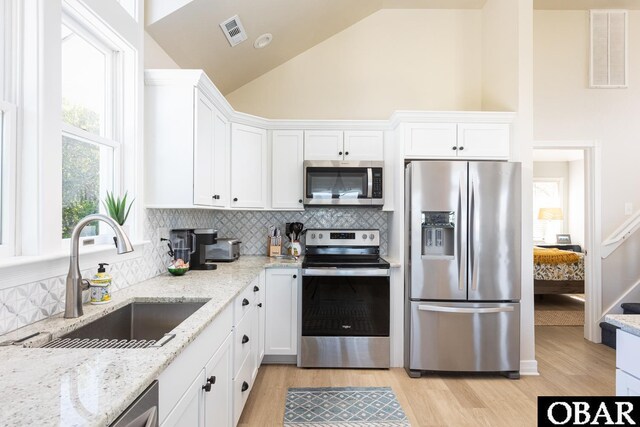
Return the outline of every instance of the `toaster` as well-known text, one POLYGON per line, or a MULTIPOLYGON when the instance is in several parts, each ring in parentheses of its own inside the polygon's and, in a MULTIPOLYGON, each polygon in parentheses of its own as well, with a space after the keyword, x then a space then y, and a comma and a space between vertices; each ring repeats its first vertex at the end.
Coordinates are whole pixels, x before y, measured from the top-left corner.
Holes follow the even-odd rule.
POLYGON ((231 238, 218 238, 216 243, 210 246, 207 250, 207 259, 216 262, 231 262, 239 259, 240 253, 240 240, 231 238))

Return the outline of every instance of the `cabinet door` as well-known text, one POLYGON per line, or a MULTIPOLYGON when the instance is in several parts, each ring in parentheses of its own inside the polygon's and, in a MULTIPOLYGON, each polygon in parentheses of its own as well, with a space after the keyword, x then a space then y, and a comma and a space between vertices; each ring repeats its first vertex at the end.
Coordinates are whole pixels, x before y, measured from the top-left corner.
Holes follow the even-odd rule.
POLYGON ((229 207, 229 173, 230 151, 230 125, 226 117, 216 109, 214 111, 213 124, 214 128, 213 145, 213 201, 212 205, 216 207, 229 207))
POLYGON ((344 159, 358 161, 384 161, 383 148, 383 131, 344 131, 344 159))
POLYGON ((207 427, 227 427, 231 425, 232 421, 232 402, 231 398, 232 386, 232 365, 231 336, 229 336, 210 360, 205 367, 206 378, 205 381, 216 380, 212 383, 210 392, 204 392, 204 425, 207 427))
POLYGON ((162 423, 162 427, 199 427, 203 425, 204 416, 203 415, 202 392, 202 387, 205 383, 205 371, 203 369, 194 380, 189 387, 178 403, 162 423))
POLYGON ((260 366, 264 357, 265 351, 265 322, 266 318, 265 299, 266 290, 265 283, 265 271, 263 270, 259 277, 259 285, 258 283, 259 290, 257 299, 258 315, 258 342, 257 361, 257 365, 260 366))
POLYGON ((277 209, 290 209, 303 210, 303 131, 273 131, 272 136, 272 208, 277 209))
MULTIPOLYGON (((215 108, 211 102, 197 89, 195 89, 195 97, 196 101, 195 106, 194 159, 194 182, 193 186, 194 196, 193 204, 198 205, 211 206, 213 203, 213 191, 214 127, 214 114, 215 108)), ((174 178, 180 180, 179 174, 180 164, 176 159, 176 162, 166 166, 171 170, 178 173, 174 178)))
POLYGON ((616 396, 640 396, 640 379, 637 378, 624 371, 617 369, 616 372, 616 396))
POLYGON ((232 124, 231 165, 231 208, 264 208, 266 204, 267 160, 267 142, 265 130, 249 126, 237 124, 232 124))
POLYGON ((472 124, 458 124, 458 132, 457 136, 458 140, 458 156, 471 159, 509 159, 510 133, 510 128, 508 124, 496 124, 474 123, 472 124))
POLYGON ((454 123, 417 123, 415 124, 407 124, 405 128, 405 157, 410 158, 455 158, 457 155, 457 125, 454 123))
POLYGON ((343 138, 344 136, 342 131, 304 131, 304 160, 343 160, 343 138))
POLYGON ((295 269, 269 269, 266 274, 266 284, 265 306, 266 312, 265 327, 265 355, 297 355, 298 323, 297 309, 298 303, 299 271, 295 269))

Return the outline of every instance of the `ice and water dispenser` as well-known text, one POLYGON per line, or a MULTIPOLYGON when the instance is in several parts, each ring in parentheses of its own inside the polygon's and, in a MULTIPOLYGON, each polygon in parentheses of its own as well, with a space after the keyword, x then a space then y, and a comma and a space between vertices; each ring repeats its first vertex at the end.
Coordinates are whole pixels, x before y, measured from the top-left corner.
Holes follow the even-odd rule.
POLYGON ((422 213, 422 256, 447 257, 453 257, 455 248, 455 211, 427 211, 422 213))

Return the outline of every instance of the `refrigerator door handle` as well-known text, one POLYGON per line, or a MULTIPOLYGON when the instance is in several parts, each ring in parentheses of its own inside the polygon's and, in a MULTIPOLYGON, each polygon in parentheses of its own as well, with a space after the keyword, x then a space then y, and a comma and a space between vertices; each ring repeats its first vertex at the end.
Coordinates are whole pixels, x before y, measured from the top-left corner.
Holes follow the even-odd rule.
POLYGON ((450 313, 473 314, 499 313, 504 312, 514 312, 514 306, 494 307, 470 308, 466 307, 451 307, 447 306, 431 305, 422 304, 417 307, 421 311, 441 312, 450 313))
POLYGON ((469 249, 470 276, 471 280, 471 290, 477 290, 477 275, 475 270, 476 258, 474 243, 475 224, 475 186, 472 178, 470 178, 469 215, 469 241, 468 245, 469 249))
POLYGON ((465 285, 464 269, 463 267, 466 262, 466 258, 463 264, 462 255, 461 226, 462 198, 463 189, 462 186, 462 182, 460 179, 459 184, 458 203, 456 217, 456 230, 455 228, 457 250, 456 259, 457 257, 459 276, 458 275, 459 284, 458 289, 463 292, 465 285))

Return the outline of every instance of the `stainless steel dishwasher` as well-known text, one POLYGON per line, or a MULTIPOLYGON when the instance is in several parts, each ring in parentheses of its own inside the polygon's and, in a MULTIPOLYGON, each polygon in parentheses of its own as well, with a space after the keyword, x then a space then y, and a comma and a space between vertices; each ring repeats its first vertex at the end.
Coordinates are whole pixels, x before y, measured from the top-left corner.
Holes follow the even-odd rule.
POLYGON ((159 427, 158 414, 159 394, 158 381, 154 381, 109 427, 159 427))

